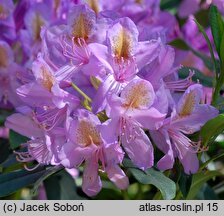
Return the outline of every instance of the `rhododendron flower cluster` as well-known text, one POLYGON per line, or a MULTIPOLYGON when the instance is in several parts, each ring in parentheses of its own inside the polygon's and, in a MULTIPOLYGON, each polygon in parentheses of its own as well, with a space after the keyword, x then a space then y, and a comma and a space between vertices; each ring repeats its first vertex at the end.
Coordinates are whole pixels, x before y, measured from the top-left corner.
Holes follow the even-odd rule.
MULTIPOLYGON (((189 71, 189 76, 184 79, 178 79, 178 71, 181 67, 180 62, 185 62, 186 54, 176 52, 174 48, 166 44, 181 35, 191 43, 198 45, 196 40, 200 41, 201 37, 195 38, 189 33, 189 29, 194 29, 193 34, 197 35, 197 31, 190 19, 182 31, 178 26, 175 17, 169 13, 160 10, 158 0, 133 1, 71 1, 31 1, 21 0, 15 5, 10 0, 0 1, 0 102, 1 107, 14 107, 15 113, 8 117, 4 126, 30 139, 22 144, 22 148, 15 152, 18 160, 26 164, 35 160, 38 164, 31 168, 26 165, 28 170, 34 169, 38 166, 51 165, 61 165, 67 169, 84 167, 82 186, 83 191, 89 196, 95 196, 102 188, 100 173, 105 173, 110 180, 122 191, 129 186, 129 180, 122 166, 123 157, 128 157, 136 167, 144 171, 154 166, 163 171, 174 167, 175 159, 179 160, 186 174, 192 174, 197 172, 199 168, 197 153, 206 150, 199 141, 192 141, 188 136, 198 131, 209 120, 218 115, 218 110, 204 100, 203 86, 199 83, 194 83, 191 79, 195 71, 189 71), (156 162, 154 158, 154 149, 159 149, 164 155, 156 162)), ((179 13, 184 16, 193 12, 183 6, 188 1, 183 1, 179 13)), ((204 49, 201 45, 196 49, 204 49)))

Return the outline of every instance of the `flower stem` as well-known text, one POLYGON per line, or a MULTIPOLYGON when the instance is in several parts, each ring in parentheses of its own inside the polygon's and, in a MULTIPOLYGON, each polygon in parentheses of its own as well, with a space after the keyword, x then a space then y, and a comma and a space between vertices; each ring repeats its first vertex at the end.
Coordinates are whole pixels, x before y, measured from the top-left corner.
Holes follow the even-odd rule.
POLYGON ((91 103, 92 102, 91 98, 88 97, 76 84, 72 83, 71 82, 71 86, 85 99, 89 102, 91 103))

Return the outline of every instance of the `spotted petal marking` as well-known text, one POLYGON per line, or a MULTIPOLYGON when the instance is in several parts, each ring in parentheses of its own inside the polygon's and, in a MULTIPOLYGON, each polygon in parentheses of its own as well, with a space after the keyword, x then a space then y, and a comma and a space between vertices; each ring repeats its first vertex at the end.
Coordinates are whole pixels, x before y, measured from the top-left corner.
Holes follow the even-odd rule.
POLYGON ((196 103, 196 96, 194 91, 191 91, 190 93, 185 96, 185 99, 183 104, 179 112, 179 116, 184 117, 189 116, 193 111, 195 107, 196 103))
POLYGON ((125 59, 129 59, 131 57, 131 53, 133 44, 132 43, 132 39, 130 33, 129 34, 128 30, 121 26, 121 28, 117 35, 116 34, 113 38, 113 46, 112 44, 114 54, 116 59, 121 60, 122 58, 125 59))
POLYGON ((97 14, 98 14, 100 10, 99 5, 99 1, 97 0, 88 0, 87 2, 90 8, 97 14))
POLYGON ((55 81, 53 76, 51 74, 46 67, 47 66, 42 65, 44 66, 41 66, 40 70, 42 78, 41 82, 44 87, 50 92, 51 92, 51 88, 53 87, 55 81))
POLYGON ((0 46, 0 67, 7 67, 8 63, 8 58, 7 53, 4 47, 2 46, 0 46))
POLYGON ((139 81, 134 81, 132 82, 122 91, 121 96, 124 100, 124 102, 123 106, 126 108, 142 109, 146 108, 146 109, 150 107, 152 104, 154 100, 155 96, 153 89, 153 88, 150 83, 144 80, 137 80, 139 81))
POLYGON ((74 42, 77 43, 78 43, 78 39, 81 38, 87 41, 91 33, 93 27, 93 23, 92 22, 89 18, 85 13, 80 13, 79 17, 75 20, 73 25, 72 28, 73 29, 72 34, 74 38, 74 42))
POLYGON ((33 27, 34 39, 36 41, 40 41, 41 39, 40 35, 41 29, 41 28, 44 24, 44 22, 40 15, 37 13, 34 18, 32 23, 33 27))
POLYGON ((81 120, 78 125, 77 129, 76 130, 76 139, 77 143, 83 145, 85 147, 91 145, 91 144, 100 145, 102 142, 99 131, 98 131, 96 127, 93 123, 86 120, 81 120))

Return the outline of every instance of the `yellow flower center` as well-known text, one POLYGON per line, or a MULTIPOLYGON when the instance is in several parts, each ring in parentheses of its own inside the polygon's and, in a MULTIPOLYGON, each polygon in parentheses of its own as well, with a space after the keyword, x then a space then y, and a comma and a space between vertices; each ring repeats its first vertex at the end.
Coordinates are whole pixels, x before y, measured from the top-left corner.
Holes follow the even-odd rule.
POLYGON ((98 131, 96 127, 93 123, 89 122, 86 120, 81 120, 79 124, 76 132, 76 136, 77 142, 85 147, 91 145, 91 144, 100 145, 102 142, 99 131, 98 131))
POLYGON ((0 67, 7 67, 8 63, 8 58, 7 53, 4 47, 2 46, 0 46, 0 67))
POLYGON ((125 98, 125 102, 123 106, 126 108, 133 108, 135 109, 144 108, 148 107, 152 100, 152 94, 150 94, 149 90, 146 85, 142 82, 138 82, 130 89, 126 92, 124 98, 125 98))
POLYGON ((135 3, 138 4, 142 4, 142 0, 135 0, 135 3))
POLYGON ((44 22, 40 16, 39 14, 36 14, 35 18, 33 20, 32 24, 33 24, 34 40, 36 41, 40 41, 41 39, 40 35, 41 29, 41 28, 44 24, 44 22))
POLYGON ((113 51, 115 55, 115 57, 119 60, 123 58, 124 59, 129 59, 131 54, 132 44, 132 42, 131 37, 127 31, 124 27, 122 27, 118 35, 113 38, 113 51))
POLYGON ((87 41, 91 32, 91 24, 90 22, 85 15, 86 14, 81 13, 75 22, 73 26, 73 31, 72 33, 74 38, 74 42, 77 43, 77 40, 80 38, 85 39, 83 40, 87 41))
POLYGON ((41 68, 42 82, 43 86, 50 92, 51 92, 51 89, 54 84, 54 79, 50 73, 45 66, 42 66, 41 68))
POLYGON ((196 102, 196 96, 194 92, 192 91, 188 94, 187 94, 183 105, 182 106, 182 107, 179 113, 179 116, 184 117, 190 115, 194 109, 196 102))
POLYGON ((88 4, 90 8, 94 11, 95 11, 96 15, 97 14, 99 13, 99 9, 98 0, 88 0, 88 4))

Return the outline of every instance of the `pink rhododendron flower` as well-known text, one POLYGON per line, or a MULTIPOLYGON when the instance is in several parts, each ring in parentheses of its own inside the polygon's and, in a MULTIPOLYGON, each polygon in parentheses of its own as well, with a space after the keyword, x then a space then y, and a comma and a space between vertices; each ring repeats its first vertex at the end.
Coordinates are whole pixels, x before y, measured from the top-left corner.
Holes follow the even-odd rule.
MULTIPOLYGON (((8 109, 11 114, 0 128, 0 138, 8 138, 9 129, 27 138, 14 152, 18 161, 22 162, 27 170, 33 170, 40 166, 44 169, 54 166, 66 169, 75 179, 79 174, 82 178, 82 190, 89 196, 96 196, 103 186, 101 177, 109 179, 119 190, 126 190, 129 185, 129 172, 125 173, 126 168, 123 162, 124 158, 131 159, 134 168, 143 173, 156 166, 161 171, 174 168, 175 158, 180 161, 186 174, 196 173, 199 168, 198 152, 206 150, 201 145, 200 139, 194 142, 188 137, 199 130, 209 120, 218 115, 218 110, 211 105, 213 89, 192 82, 195 70, 188 68, 189 73, 185 79, 179 79, 178 72, 183 65, 202 70, 205 75, 210 74, 202 60, 194 56, 192 51, 179 51, 170 46, 169 42, 178 39, 183 40, 195 50, 209 56, 209 50, 206 43, 193 20, 193 14, 211 4, 195 0, 185 0, 180 3, 179 9, 170 11, 164 10, 159 0, 126 1, 64 0, 58 1, 36 0, 22 0, 15 3, 6 0, 0 2, 0 107, 8 109), (156 153, 158 149, 164 154, 159 162, 156 153)), ((206 32, 212 40, 211 30, 207 28, 206 32)), ((223 7, 219 1, 213 1, 219 7, 223 7)))
POLYGON ((172 168, 174 163, 174 158, 178 157, 184 167, 185 172, 189 174, 197 172, 199 166, 199 162, 196 153, 204 149, 201 149, 200 142, 194 142, 189 139, 186 135, 191 134, 199 130, 203 124, 214 117, 218 114, 218 110, 211 106, 206 104, 200 104, 203 95, 202 90, 202 85, 196 84, 189 87, 184 94, 180 99, 177 104, 170 117, 165 120, 162 127, 157 131, 150 132, 155 142, 159 149, 165 153, 164 157, 158 162, 157 166, 163 170, 172 168))
POLYGON ((63 145, 60 155, 61 163, 66 167, 70 168, 75 166, 79 166, 85 160, 85 165, 83 177, 83 182, 82 186, 83 190, 87 195, 92 196, 96 195, 100 191, 102 184, 98 175, 98 168, 99 166, 98 161, 100 161, 102 165, 102 170, 106 172, 110 180, 115 183, 118 188, 125 189, 128 185, 128 180, 124 173, 118 165, 122 161, 124 153, 118 144, 117 137, 113 136, 108 137, 106 129, 104 130, 105 125, 100 123, 98 118, 92 114, 84 110, 79 110, 76 117, 71 121, 70 126, 68 132, 68 142, 63 145))

